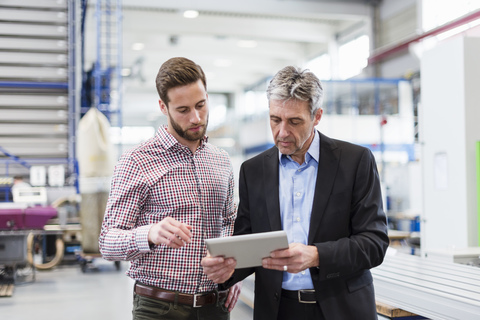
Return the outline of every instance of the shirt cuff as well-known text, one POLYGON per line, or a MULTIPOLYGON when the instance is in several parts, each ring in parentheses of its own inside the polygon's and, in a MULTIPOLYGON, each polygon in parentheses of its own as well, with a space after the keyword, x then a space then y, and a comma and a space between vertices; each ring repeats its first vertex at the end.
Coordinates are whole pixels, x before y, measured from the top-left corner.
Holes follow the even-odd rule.
POLYGON ((135 234, 135 242, 137 245, 139 251, 143 253, 146 252, 150 252, 151 248, 148 241, 148 235, 149 231, 152 226, 153 225, 148 225, 137 228, 135 234))

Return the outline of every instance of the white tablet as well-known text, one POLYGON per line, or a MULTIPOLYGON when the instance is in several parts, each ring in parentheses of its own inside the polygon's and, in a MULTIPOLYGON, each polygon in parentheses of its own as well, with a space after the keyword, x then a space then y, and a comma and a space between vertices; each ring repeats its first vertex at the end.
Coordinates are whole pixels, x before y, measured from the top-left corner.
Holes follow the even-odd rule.
POLYGON ((205 242, 208 250, 212 256, 234 257, 237 262, 236 268, 241 268, 261 266, 262 264, 262 258, 268 257, 272 251, 288 248, 288 241, 286 232, 282 230, 280 231, 276 231, 244 235, 240 235, 229 237, 206 239, 205 242))

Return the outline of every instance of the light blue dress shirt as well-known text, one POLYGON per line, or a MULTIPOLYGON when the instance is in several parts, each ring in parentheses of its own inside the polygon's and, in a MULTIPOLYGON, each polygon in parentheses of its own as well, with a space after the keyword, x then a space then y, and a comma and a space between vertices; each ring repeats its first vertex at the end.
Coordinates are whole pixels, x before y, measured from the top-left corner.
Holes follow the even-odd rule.
MULTIPOLYGON (((280 209, 283 229, 287 234, 289 243, 301 243, 307 245, 311 213, 312 209, 313 203, 320 151, 319 150, 320 140, 318 132, 315 130, 315 136, 305 156, 305 162, 300 165, 289 156, 284 155, 279 152, 279 189, 280 209)), ((283 279, 282 288, 288 290, 313 289, 313 284, 311 278, 309 268, 302 272, 295 274, 284 272, 283 279)))

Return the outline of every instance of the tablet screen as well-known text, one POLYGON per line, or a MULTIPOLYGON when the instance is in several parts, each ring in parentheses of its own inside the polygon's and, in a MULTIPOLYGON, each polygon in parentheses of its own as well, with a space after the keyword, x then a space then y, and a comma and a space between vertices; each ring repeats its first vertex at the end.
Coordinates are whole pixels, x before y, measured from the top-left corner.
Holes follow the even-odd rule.
POLYGON ((244 235, 240 235, 229 237, 206 239, 205 242, 208 250, 211 256, 223 256, 228 258, 231 257, 235 258, 237 262, 236 268, 241 268, 261 266, 262 264, 262 259, 269 256, 271 251, 288 248, 288 240, 285 230, 276 231, 244 235))

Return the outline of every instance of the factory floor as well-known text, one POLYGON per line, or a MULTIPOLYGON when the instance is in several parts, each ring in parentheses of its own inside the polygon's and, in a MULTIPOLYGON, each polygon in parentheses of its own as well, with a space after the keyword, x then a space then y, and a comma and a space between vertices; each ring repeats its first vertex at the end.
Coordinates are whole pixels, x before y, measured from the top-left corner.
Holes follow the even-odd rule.
MULTIPOLYGON (((122 262, 118 271, 112 262, 108 262, 99 258, 94 260, 90 266, 95 268, 88 268, 83 272, 78 264, 62 265, 48 271, 35 271, 33 274, 31 268, 19 270, 12 296, 8 297, 0 297, 0 319, 11 320, 61 320, 65 319, 74 320, 105 320, 109 319, 122 320, 132 319, 131 314, 133 281, 124 274, 127 267, 127 262, 122 262)), ((253 319, 253 310, 240 300, 231 314, 231 320, 246 320, 253 319)))

